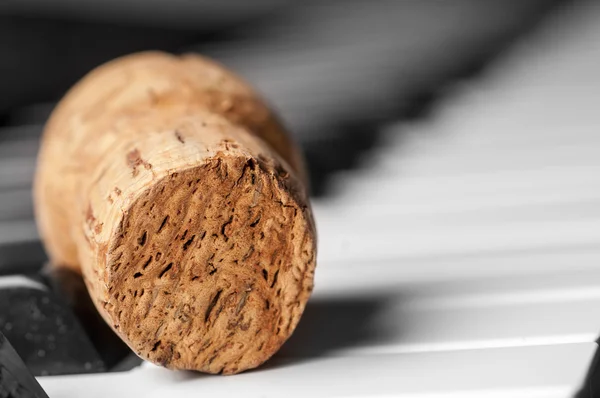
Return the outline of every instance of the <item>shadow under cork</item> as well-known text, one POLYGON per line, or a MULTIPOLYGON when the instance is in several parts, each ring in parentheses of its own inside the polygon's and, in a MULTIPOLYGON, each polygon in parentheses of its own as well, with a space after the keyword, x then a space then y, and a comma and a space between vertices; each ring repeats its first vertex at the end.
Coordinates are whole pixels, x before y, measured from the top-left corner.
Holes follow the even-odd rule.
POLYGON ((401 328, 396 327, 391 328, 385 318, 393 313, 390 309, 393 303, 397 304, 403 298, 393 291, 389 295, 383 294, 375 296, 359 297, 319 298, 309 301, 301 320, 293 334, 278 352, 269 360, 255 371, 261 371, 278 368, 330 356, 337 356, 348 350, 384 344, 392 338, 396 340, 401 336, 402 332, 401 328))

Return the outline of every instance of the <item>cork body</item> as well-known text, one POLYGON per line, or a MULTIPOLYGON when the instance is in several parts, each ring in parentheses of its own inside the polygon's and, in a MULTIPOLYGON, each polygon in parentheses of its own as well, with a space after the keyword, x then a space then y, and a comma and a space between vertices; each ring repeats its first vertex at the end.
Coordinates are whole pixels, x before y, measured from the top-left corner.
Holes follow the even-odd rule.
POLYGON ((314 226, 305 188, 305 175, 300 155, 275 117, 248 85, 218 64, 193 54, 180 57, 159 53, 141 53, 118 59, 100 67, 81 80, 58 105, 46 126, 39 155, 34 190, 34 202, 39 230, 53 265, 81 272, 97 310, 122 339, 141 357, 170 368, 230 374, 258 366, 274 354, 295 329, 312 290, 316 251, 314 226))

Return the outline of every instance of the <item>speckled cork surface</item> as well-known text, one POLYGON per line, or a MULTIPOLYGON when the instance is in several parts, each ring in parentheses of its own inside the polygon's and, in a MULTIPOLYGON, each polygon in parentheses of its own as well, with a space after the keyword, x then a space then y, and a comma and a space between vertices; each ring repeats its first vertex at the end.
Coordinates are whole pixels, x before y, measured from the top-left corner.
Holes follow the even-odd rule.
POLYGON ((144 53, 118 59, 93 71, 68 93, 51 116, 42 139, 35 184, 36 219, 53 265, 81 271, 93 301, 104 319, 139 356, 170 368, 230 374, 258 366, 275 353, 295 329, 312 290, 316 248, 315 230, 305 187, 305 174, 299 153, 275 117, 248 85, 219 65, 198 56, 176 57, 159 53, 144 53))

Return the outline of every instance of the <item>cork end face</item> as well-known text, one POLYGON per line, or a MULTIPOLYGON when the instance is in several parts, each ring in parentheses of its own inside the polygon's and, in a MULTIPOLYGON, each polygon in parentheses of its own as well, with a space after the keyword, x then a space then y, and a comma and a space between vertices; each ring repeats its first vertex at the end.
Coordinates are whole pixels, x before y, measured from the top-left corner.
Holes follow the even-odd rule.
POLYGON ((196 370, 209 373, 233 374, 256 367, 272 356, 292 333, 298 322, 312 290, 315 261, 315 244, 314 227, 304 197, 295 191, 294 177, 285 172, 281 165, 248 156, 232 155, 213 158, 196 167, 172 174, 160 180, 136 199, 125 214, 111 241, 107 255, 108 296, 102 306, 105 317, 128 345, 141 357, 169 368, 196 370))

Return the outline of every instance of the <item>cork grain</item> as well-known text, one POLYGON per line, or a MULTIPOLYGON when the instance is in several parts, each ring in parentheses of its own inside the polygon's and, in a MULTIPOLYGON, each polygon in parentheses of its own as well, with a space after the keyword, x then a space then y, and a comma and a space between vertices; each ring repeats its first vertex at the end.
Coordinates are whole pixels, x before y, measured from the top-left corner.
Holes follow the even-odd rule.
POLYGON ((131 347, 139 353, 150 347, 149 359, 164 366, 182 369, 194 369, 212 373, 234 373, 258 365, 278 349, 296 325, 312 288, 313 246, 304 209, 282 188, 283 182, 273 169, 252 158, 220 156, 199 167, 168 176, 137 199, 117 231, 118 236, 109 252, 110 287, 106 307, 114 327, 128 340, 137 342, 131 347))

